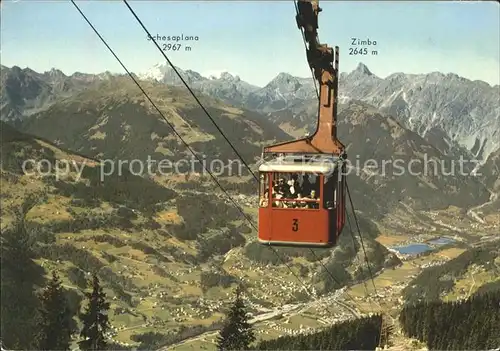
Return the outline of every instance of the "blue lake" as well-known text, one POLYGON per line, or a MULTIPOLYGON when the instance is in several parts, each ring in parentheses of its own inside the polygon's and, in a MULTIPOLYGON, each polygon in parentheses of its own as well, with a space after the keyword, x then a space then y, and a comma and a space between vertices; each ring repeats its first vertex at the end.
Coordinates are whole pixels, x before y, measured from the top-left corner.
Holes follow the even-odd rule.
POLYGON ((429 245, 423 244, 412 244, 408 245, 399 247, 396 247, 392 248, 403 254, 419 254, 428 251, 432 250, 432 249, 429 245))
POLYGON ((435 239, 431 241, 427 242, 430 244, 435 245, 443 245, 448 244, 456 241, 454 240, 449 238, 441 237, 442 238, 435 239))

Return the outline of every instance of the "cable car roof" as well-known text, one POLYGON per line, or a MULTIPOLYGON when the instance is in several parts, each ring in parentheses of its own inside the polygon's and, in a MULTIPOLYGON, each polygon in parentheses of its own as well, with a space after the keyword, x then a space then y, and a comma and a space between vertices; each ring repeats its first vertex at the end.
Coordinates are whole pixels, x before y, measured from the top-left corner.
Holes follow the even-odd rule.
POLYGON ((282 157, 264 163, 259 166, 259 171, 264 172, 300 172, 323 173, 330 173, 334 171, 337 166, 338 157, 327 156, 329 157, 317 157, 307 160, 301 157, 295 157, 282 157))

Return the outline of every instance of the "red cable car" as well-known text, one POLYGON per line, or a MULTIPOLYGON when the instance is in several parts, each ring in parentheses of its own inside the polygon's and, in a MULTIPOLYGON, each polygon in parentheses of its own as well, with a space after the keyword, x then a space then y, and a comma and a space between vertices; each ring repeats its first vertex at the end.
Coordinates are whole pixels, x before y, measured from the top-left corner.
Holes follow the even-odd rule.
POLYGON ((332 48, 319 44, 317 37, 317 15, 321 10, 315 1, 298 1, 297 25, 304 30, 305 38, 309 45, 307 52, 308 61, 320 86, 318 120, 316 132, 312 136, 301 139, 268 146, 264 148, 262 157, 264 161, 259 167, 260 184, 259 219, 259 242, 266 245, 312 247, 334 247, 345 223, 346 165, 345 147, 336 137, 336 110, 338 81, 338 46, 335 51, 335 67, 333 67, 334 56, 332 48))

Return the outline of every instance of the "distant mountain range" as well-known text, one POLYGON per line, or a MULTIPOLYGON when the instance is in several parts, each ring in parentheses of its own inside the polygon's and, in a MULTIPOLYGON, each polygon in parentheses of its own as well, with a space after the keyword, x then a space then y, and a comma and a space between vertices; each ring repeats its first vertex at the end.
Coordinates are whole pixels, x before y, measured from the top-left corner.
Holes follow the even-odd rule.
POLYGON ((62 71, 55 69, 42 73, 39 73, 29 68, 22 69, 17 66, 10 68, 2 65, 0 71, 0 84, 2 92, 0 102, 0 107, 1 119, 4 121, 14 121, 37 112, 45 109, 58 99, 64 98, 70 96, 75 92, 83 90, 91 84, 97 81, 105 80, 112 76, 108 71, 97 75, 77 72, 67 77, 62 71))
MULTIPOLYGON (((500 149, 500 85, 492 87, 483 81, 471 81, 453 74, 445 75, 437 72, 417 75, 413 74, 395 73, 384 79, 377 77, 362 63, 353 72, 340 74, 339 98, 341 102, 356 100, 366 102, 395 117, 402 125, 416 132, 445 153, 457 147, 467 149, 474 158, 485 160, 493 152, 500 149)), ((277 124, 289 123, 301 126, 315 124, 317 99, 312 78, 300 78, 281 72, 264 87, 254 86, 226 72, 217 77, 205 77, 196 71, 177 68, 185 80, 195 90, 234 105, 266 114, 277 124)), ((30 69, 8 68, 2 65, 1 84, 3 91, 1 105, 2 120, 13 120, 40 110, 52 102, 58 96, 66 96, 83 89, 91 83, 112 76, 109 72, 96 75, 78 73, 68 76, 55 69, 41 74, 30 69)), ((147 71, 138 75, 140 79, 153 80, 170 85, 183 85, 175 72, 166 64, 158 64, 147 71)))
MULTIPOLYGON (((348 100, 358 100, 366 102, 395 117, 406 127, 416 132, 444 151, 459 145, 470 151, 473 156, 479 159, 486 159, 492 151, 500 150, 500 86, 493 87, 482 81, 471 81, 453 74, 444 74, 437 72, 417 75, 413 74, 395 73, 384 79, 377 77, 362 63, 351 73, 341 73, 339 81, 339 99, 344 102, 348 100)), ((256 87, 226 72, 218 78, 212 77, 207 78, 194 71, 178 69, 186 81, 193 87, 206 94, 243 107, 265 113, 281 112, 277 116, 286 116, 286 119, 278 118, 280 123, 291 122, 290 119, 299 118, 301 123, 309 120, 314 124, 317 108, 306 108, 309 104, 317 105, 315 88, 312 78, 299 78, 286 73, 280 73, 264 87, 256 87)), ((159 64, 139 76, 144 79, 153 79, 171 85, 183 84, 168 65, 159 64)))

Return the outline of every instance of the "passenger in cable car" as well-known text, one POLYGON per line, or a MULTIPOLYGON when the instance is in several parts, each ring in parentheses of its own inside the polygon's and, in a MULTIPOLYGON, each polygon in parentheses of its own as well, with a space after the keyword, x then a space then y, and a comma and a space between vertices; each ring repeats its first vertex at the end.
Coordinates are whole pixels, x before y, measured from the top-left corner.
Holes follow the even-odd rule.
POLYGON ((288 182, 289 198, 293 198, 295 195, 295 189, 293 180, 289 180, 288 182))
MULTIPOLYGON (((294 208, 295 206, 295 201, 286 201, 285 204, 284 204, 286 208, 294 208)), ((292 199, 294 199, 290 196, 286 198, 292 199)))
POLYGON ((302 188, 299 182, 297 181, 296 181, 294 186, 295 192, 295 198, 297 198, 299 193, 302 194, 303 192, 302 188))
MULTIPOLYGON (((309 208, 313 209, 317 209, 319 208, 319 204, 316 202, 309 202, 308 205, 309 208)), ((311 190, 309 198, 313 200, 318 200, 316 196, 316 192, 315 190, 311 190)))
POLYGON ((312 181, 310 181, 310 186, 310 190, 312 191, 313 190, 317 193, 319 193, 320 189, 319 179, 318 175, 314 174, 313 174, 309 176, 309 179, 311 180, 312 177, 312 181))
POLYGON ((260 207, 268 207, 268 203, 269 203, 268 199, 269 191, 270 190, 266 189, 263 196, 261 197, 260 202, 260 207))
POLYGON ((286 182, 285 184, 284 178, 280 178, 278 184, 278 190, 277 192, 282 195, 285 195, 289 193, 290 189, 289 185, 286 182))
POLYGON ((300 190, 300 185, 298 181, 298 174, 294 173, 293 173, 290 180, 288 182, 289 187, 290 191, 290 198, 296 198, 297 196, 297 194, 300 190))
MULTIPOLYGON (((278 205, 277 207, 281 208, 285 208, 286 206, 286 205, 285 201, 278 201, 277 204, 278 202, 277 206, 278 205)), ((277 194, 276 198, 280 200, 284 198, 284 195, 282 194, 277 194)))
MULTIPOLYGON (((274 200, 278 200, 282 198, 282 194, 277 193, 273 188, 272 195, 272 199, 274 200)), ((283 207, 283 202, 281 201, 273 201, 272 203, 272 207, 283 207)))
POLYGON ((295 204, 295 207, 298 208, 303 208, 307 207, 307 203, 304 201, 299 201, 303 199, 303 198, 301 193, 297 193, 297 200, 295 204))
POLYGON ((273 189, 275 193, 279 193, 280 191, 280 186, 279 179, 278 181, 274 181, 273 189))

